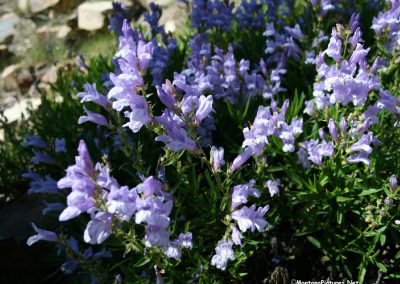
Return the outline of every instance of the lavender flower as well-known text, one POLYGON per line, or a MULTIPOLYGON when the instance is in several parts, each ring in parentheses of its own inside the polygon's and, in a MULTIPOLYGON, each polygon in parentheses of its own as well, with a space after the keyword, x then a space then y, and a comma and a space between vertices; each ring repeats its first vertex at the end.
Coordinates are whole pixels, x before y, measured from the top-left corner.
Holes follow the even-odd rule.
POLYGON ((67 208, 63 211, 59 217, 60 221, 66 221, 75 217, 95 206, 94 194, 96 185, 93 179, 95 173, 93 164, 90 158, 86 145, 83 140, 81 140, 78 148, 79 156, 75 156, 76 164, 68 167, 66 176, 58 181, 57 185, 60 189, 65 188, 73 188, 67 199, 67 208))
POLYGON ((244 184, 235 186, 233 189, 232 199, 231 208, 233 209, 242 204, 244 204, 247 202, 247 198, 248 196, 252 196, 258 198, 262 195, 261 194, 259 190, 253 187, 255 183, 255 180, 251 180, 248 184, 244 184))
POLYGON ((41 240, 53 242, 58 242, 59 240, 59 239, 57 234, 53 232, 40 229, 33 223, 31 223, 32 227, 33 227, 37 234, 30 237, 29 238, 27 241, 27 245, 30 246, 37 242, 41 240))
POLYGON ((396 176, 392 175, 390 178, 390 183, 389 181, 390 188, 393 192, 397 190, 398 186, 398 182, 396 176))
POLYGON ((219 171, 220 167, 225 164, 224 157, 224 149, 221 147, 217 148, 213 146, 212 145, 210 155, 212 165, 213 163, 213 168, 214 172, 215 172, 219 171))
POLYGON ((171 110, 175 107, 176 103, 177 103, 175 98, 171 92, 173 88, 173 87, 170 81, 166 79, 166 83, 161 86, 163 87, 157 86, 156 85, 157 90, 157 94, 161 101, 167 108, 171 110))
POLYGON ((123 114, 131 120, 123 126, 128 127, 134 132, 138 132, 142 126, 151 121, 148 111, 148 105, 145 99, 138 94, 138 89, 142 87, 144 83, 141 73, 145 71, 148 67, 152 58, 153 48, 153 43, 145 43, 140 33, 133 33, 127 21, 125 20, 122 28, 123 34, 120 38, 119 50, 116 54, 118 66, 120 70, 121 74, 110 74, 110 79, 114 86, 108 93, 108 98, 113 101, 112 107, 118 111, 128 106, 132 111, 127 111, 123 114))
POLYGON ((280 180, 281 179, 277 179, 273 181, 272 180, 268 180, 265 185, 268 187, 271 197, 275 196, 273 195, 279 194, 280 188, 279 190, 280 180))
POLYGON ((66 153, 65 140, 64 138, 56 138, 55 141, 55 151, 56 153, 60 153, 62 152, 66 153))
POLYGON ((84 241, 91 244, 100 244, 106 240, 111 234, 112 219, 112 215, 108 213, 100 211, 96 209, 90 210, 91 220, 88 224, 84 232, 84 241))
POLYGON ((160 123, 163 127, 167 135, 161 135, 156 137, 156 141, 160 141, 166 143, 169 148, 174 151, 177 152, 184 149, 191 151, 195 151, 197 147, 194 141, 188 137, 186 130, 173 118, 171 113, 166 109, 162 115, 162 116, 155 117, 156 121, 160 123))
POLYGON ((84 86, 84 92, 82 92, 78 93, 77 97, 81 99, 81 103, 86 102, 92 102, 102 107, 107 110, 110 108, 110 103, 107 99, 107 97, 98 92, 95 84, 91 84, 87 83, 84 86))
POLYGON ((235 158, 232 164, 229 169, 230 172, 234 172, 237 169, 241 167, 244 163, 248 161, 252 154, 252 149, 250 148, 246 148, 243 153, 239 155, 239 156, 235 158))
POLYGON ((48 154, 47 153, 39 152, 34 149, 32 150, 35 155, 31 158, 32 163, 36 164, 40 163, 51 164, 55 164, 56 162, 54 158, 48 154))
POLYGON ((301 159, 307 157, 307 159, 311 161, 315 164, 319 166, 323 165, 322 164, 322 158, 325 157, 329 157, 333 155, 334 148, 333 143, 334 142, 329 142, 323 141, 320 145, 318 140, 310 140, 303 142, 302 149, 304 149, 305 150, 299 151, 299 155, 300 161, 303 165, 303 166, 307 167, 307 162, 302 161, 301 159))
POLYGON ((227 241, 223 240, 220 240, 217 245, 215 249, 216 253, 212 258, 211 263, 212 265, 217 267, 218 269, 225 270, 227 266, 227 262, 230 260, 234 260, 235 258, 232 246, 233 245, 232 240, 228 239, 227 241))
POLYGON ((239 228, 242 232, 246 232, 249 228, 253 233, 256 228, 260 232, 262 232, 267 224, 267 222, 263 218, 266 213, 269 209, 269 205, 263 207, 259 207, 256 211, 256 206, 252 205, 251 207, 244 206, 241 208, 235 211, 231 214, 233 220, 237 221, 239 228))
POLYGON ((329 42, 327 50, 326 49, 325 53, 332 58, 337 62, 341 59, 342 42, 338 35, 336 28, 333 28, 332 31, 332 35, 329 42))
POLYGON ((338 132, 335 124, 332 118, 330 119, 329 120, 328 127, 330 135, 334 138, 335 141, 338 141, 339 139, 338 132))
POLYGON ((25 135, 26 141, 25 141, 20 144, 24 147, 28 147, 31 146, 39 148, 46 149, 48 148, 48 144, 40 138, 38 136, 34 135, 25 135))
POLYGON ((196 111, 195 116, 195 123, 199 124, 204 118, 208 116, 211 111, 213 111, 212 107, 213 99, 211 95, 210 95, 206 97, 202 95, 202 96, 199 97, 199 105, 196 111))
POLYGON ((242 237, 243 237, 241 233, 237 228, 236 226, 232 225, 231 224, 232 234, 232 240, 235 245, 237 245, 241 246, 242 244, 241 239, 242 241, 242 237))
POLYGON ((49 212, 56 211, 63 211, 61 210, 65 209, 65 205, 62 203, 56 202, 50 203, 44 202, 46 206, 42 211, 42 215, 45 215, 49 213, 49 212))
POLYGON ((128 221, 136 211, 136 199, 138 198, 136 190, 134 189, 129 190, 128 186, 124 186, 119 188, 113 185, 112 185, 109 193, 107 197, 106 205, 109 213, 117 215, 121 220, 128 221))
POLYGON ((188 232, 184 234, 182 233, 179 234, 178 240, 180 244, 182 247, 191 249, 193 248, 192 237, 192 233, 190 232, 188 232))
POLYGON ((88 110, 84 107, 84 109, 87 115, 79 117, 78 122, 78 124, 81 124, 87 122, 92 122, 98 125, 109 127, 110 125, 106 118, 102 115, 88 110))

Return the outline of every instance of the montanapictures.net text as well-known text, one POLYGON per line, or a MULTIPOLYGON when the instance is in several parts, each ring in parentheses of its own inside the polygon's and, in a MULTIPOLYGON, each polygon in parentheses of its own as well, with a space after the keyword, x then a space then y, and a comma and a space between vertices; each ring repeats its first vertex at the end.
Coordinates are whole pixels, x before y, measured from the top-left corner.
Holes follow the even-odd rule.
POLYGON ((358 284, 358 281, 349 280, 337 281, 326 280, 314 281, 306 281, 292 279, 291 284, 358 284))

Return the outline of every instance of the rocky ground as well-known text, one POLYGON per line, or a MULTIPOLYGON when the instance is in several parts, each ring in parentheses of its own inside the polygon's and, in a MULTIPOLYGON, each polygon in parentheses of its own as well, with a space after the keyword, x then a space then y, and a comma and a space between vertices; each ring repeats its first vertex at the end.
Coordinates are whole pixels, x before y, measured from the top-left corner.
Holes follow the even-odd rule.
MULTIPOLYGON (((0 0, 0 110, 10 123, 16 122, 22 114, 26 115, 26 109, 29 104, 36 108, 40 103, 40 95, 50 90, 50 85, 54 83, 57 79, 58 70, 66 66, 77 65, 76 58, 80 54, 86 59, 100 53, 110 55, 116 43, 114 36, 108 32, 108 18, 112 11, 112 1, 55 0, 0 0)), ((147 9, 150 2, 155 2, 164 10, 160 22, 165 25, 166 30, 173 32, 185 22, 187 13, 186 7, 173 0, 120 0, 129 10, 135 26, 143 24, 143 14, 147 9)), ((0 140, 2 140, 1 128, 0 130, 0 140)))

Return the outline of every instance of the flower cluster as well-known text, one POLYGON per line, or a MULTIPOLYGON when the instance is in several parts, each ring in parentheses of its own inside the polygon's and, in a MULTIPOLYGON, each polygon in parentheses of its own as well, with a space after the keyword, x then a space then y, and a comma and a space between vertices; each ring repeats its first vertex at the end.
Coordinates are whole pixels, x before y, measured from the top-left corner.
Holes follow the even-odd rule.
POLYGON ((247 203, 249 195, 258 199, 261 195, 260 191, 256 188, 254 188, 255 181, 251 180, 248 184, 237 185, 233 189, 231 204, 231 208, 232 212, 230 218, 235 221, 229 228, 231 232, 231 238, 220 240, 215 250, 216 254, 212 257, 211 264, 222 270, 226 269, 228 261, 236 259, 232 248, 233 244, 241 246, 243 237, 241 232, 245 232, 248 230, 254 232, 256 228, 258 232, 262 232, 267 224, 268 223, 264 220, 264 216, 269 209, 269 205, 257 208, 254 204, 249 207, 245 206, 238 208, 239 206, 247 203))
POLYGON ((67 221, 85 212, 89 213, 91 218, 84 232, 84 241, 91 244, 101 244, 111 235, 113 226, 118 226, 121 221, 128 221, 134 216, 136 224, 146 223, 145 232, 145 243, 147 247, 157 246, 163 248, 167 256, 175 258, 180 258, 182 247, 191 247, 191 234, 181 234, 177 240, 170 241, 170 235, 167 229, 170 223, 169 215, 172 208, 172 196, 162 190, 163 184, 151 176, 143 180, 143 182, 131 189, 126 186, 119 186, 117 181, 110 174, 110 169, 98 163, 94 165, 90 158, 86 144, 81 140, 78 150, 79 156, 75 156, 76 164, 68 167, 66 176, 58 181, 58 188, 72 188, 71 192, 67 198, 67 206, 59 216, 59 221, 67 221))

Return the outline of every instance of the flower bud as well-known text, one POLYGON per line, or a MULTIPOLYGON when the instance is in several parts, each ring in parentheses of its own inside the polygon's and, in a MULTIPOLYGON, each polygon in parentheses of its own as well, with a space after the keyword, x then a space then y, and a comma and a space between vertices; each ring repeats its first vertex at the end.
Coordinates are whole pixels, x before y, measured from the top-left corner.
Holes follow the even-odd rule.
POLYGON ((384 200, 384 204, 389 207, 392 207, 393 205, 393 199, 392 199, 388 197, 387 196, 384 200))
POLYGON ((392 175, 390 179, 390 187, 392 191, 393 192, 397 190, 398 186, 398 182, 396 176, 392 175))
POLYGON ((217 148, 214 146, 212 146, 211 149, 210 156, 213 167, 214 172, 217 172, 220 168, 221 166, 225 164, 224 157, 224 150, 222 147, 218 148, 217 148))
POLYGON ((337 128, 332 118, 329 120, 328 127, 330 135, 334 138, 335 141, 338 141, 339 140, 338 131, 337 133, 337 128))
POLYGON ((346 133, 347 131, 347 125, 348 127, 347 122, 345 118, 346 117, 342 117, 341 121, 340 122, 340 128, 342 132, 342 134, 346 133))
POLYGON ((318 132, 321 139, 325 141, 327 140, 326 137, 326 135, 323 129, 324 128, 320 128, 318 132))

